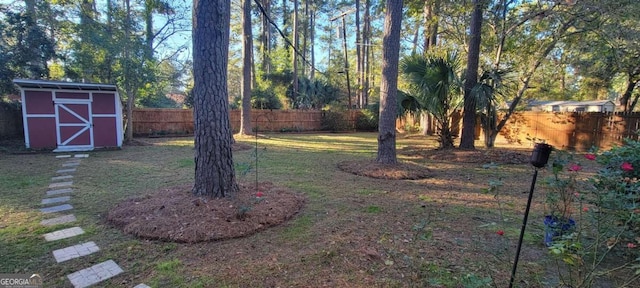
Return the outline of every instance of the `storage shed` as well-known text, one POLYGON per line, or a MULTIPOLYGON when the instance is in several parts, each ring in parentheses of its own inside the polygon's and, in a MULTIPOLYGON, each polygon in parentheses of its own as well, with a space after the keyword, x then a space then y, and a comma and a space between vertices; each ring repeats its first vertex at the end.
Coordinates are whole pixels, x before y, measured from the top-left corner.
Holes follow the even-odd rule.
POLYGON ((73 151, 88 151, 97 148, 122 147, 123 134, 122 107, 116 85, 102 84, 76 83, 69 82, 17 79, 13 81, 20 89, 21 95, 25 142, 26 147, 39 149, 54 148, 54 152, 73 151))

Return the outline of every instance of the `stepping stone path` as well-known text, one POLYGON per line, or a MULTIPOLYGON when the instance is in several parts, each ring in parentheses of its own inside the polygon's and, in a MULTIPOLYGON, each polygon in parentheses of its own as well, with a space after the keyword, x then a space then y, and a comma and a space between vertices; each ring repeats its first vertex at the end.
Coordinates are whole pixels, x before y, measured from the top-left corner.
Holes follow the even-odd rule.
POLYGON ((42 208, 39 210, 43 213, 52 213, 64 211, 73 209, 73 206, 69 204, 64 204, 62 205, 44 208, 42 208))
MULTIPOLYGON (((81 162, 81 159, 88 158, 90 154, 76 154, 74 155, 60 155, 54 156, 58 159, 66 160, 61 166, 63 168, 56 171, 57 175, 51 178, 51 184, 47 187, 51 190, 46 191, 46 198, 42 198, 41 205, 47 206, 39 209, 41 213, 48 215, 55 215, 56 217, 45 219, 40 222, 41 225, 49 227, 64 224, 75 223, 77 219, 74 214, 59 215, 58 212, 68 211, 73 210, 73 205, 66 203, 72 199, 69 194, 73 193, 73 176, 81 162)), ((108 260, 103 262, 67 275, 67 277, 73 286, 77 288, 92 286, 117 275, 125 271, 112 260, 108 260)), ((53 255, 57 263, 60 263, 74 259, 83 257, 100 251, 99 245, 92 241, 58 249, 53 251, 53 255)), ((73 237, 84 234, 84 230, 80 227, 76 226, 51 232, 43 235, 44 239, 50 242, 73 237)), ((151 288, 145 284, 138 284, 133 288, 151 288)))
POLYGON ((71 175, 62 175, 64 176, 59 176, 53 177, 52 176, 51 181, 57 181, 69 179, 73 178, 73 176, 71 175))
POLYGON ((52 203, 66 202, 70 200, 70 196, 61 196, 63 197, 50 198, 46 198, 41 201, 41 204, 43 205, 54 204, 52 203))
POLYGON ((91 254, 100 250, 98 246, 94 242, 90 242, 84 243, 53 251, 53 255, 58 263, 69 260, 74 258, 78 258, 83 256, 91 254))
POLYGON ((68 223, 74 222, 77 220, 75 216, 76 215, 70 214, 68 215, 61 216, 54 218, 47 219, 41 221, 40 224, 44 226, 51 226, 68 223))
POLYGON ((77 227, 71 227, 73 228, 69 228, 55 231, 50 233, 44 234, 44 237, 46 241, 52 241, 69 238, 72 237, 79 235, 84 234, 84 230, 81 229, 83 228, 77 227))
POLYGON ((112 259, 107 261, 103 262, 81 270, 68 275, 67 278, 70 280, 74 287, 87 287, 105 280, 124 272, 112 259))
POLYGON ((62 194, 71 193, 73 191, 72 188, 63 188, 65 189, 51 190, 47 191, 46 194, 48 196, 52 196, 62 194))
POLYGON ((52 188, 57 188, 71 186, 73 185, 73 181, 68 181, 66 182, 56 182, 52 183, 47 187, 52 188))

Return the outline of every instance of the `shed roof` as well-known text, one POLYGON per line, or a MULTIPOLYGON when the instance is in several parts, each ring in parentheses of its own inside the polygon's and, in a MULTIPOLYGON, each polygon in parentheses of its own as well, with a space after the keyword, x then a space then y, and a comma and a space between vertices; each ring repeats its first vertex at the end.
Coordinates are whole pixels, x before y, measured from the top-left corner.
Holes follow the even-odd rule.
POLYGON ((93 91, 117 91, 116 85, 110 84, 88 83, 82 83, 59 81, 40 80, 18 79, 14 79, 13 82, 22 88, 33 88, 56 89, 78 90, 93 91))

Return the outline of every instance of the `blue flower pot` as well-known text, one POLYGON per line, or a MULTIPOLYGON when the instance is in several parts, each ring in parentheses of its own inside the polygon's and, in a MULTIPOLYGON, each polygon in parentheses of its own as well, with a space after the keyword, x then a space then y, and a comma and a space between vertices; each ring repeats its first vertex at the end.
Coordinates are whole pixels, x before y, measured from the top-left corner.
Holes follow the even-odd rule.
POLYGON ((545 232, 544 239, 544 243, 547 247, 551 246, 554 238, 559 237, 571 231, 575 228, 576 222, 572 219, 559 219, 555 216, 547 215, 544 220, 545 232))

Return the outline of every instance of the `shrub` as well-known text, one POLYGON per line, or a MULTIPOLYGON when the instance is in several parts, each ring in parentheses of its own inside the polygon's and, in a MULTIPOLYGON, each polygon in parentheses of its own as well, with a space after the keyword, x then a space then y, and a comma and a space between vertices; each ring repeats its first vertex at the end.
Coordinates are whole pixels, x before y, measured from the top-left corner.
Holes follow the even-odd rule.
MULTIPOLYGON (((585 155, 586 159, 597 162, 600 166, 595 174, 574 178, 578 180, 575 189, 577 228, 574 232, 564 236, 549 247, 551 254, 556 257, 558 264, 564 263, 567 269, 559 267, 558 272, 561 283, 570 287, 591 287, 599 277, 618 276, 611 277, 619 280, 618 287, 626 287, 640 279, 640 185, 638 168, 640 168, 640 142, 626 139, 624 146, 614 148, 599 155, 589 153, 585 155)), ((576 160, 568 169, 562 169, 563 173, 575 174, 583 169, 576 160)))
POLYGON ((265 89, 257 88, 252 90, 251 104, 253 109, 282 109, 282 104, 276 95, 274 91, 270 89, 265 89))
POLYGON ((356 130, 361 131, 365 131, 372 132, 378 130, 378 110, 374 111, 370 105, 367 109, 361 110, 359 114, 357 114, 356 119, 355 125, 356 130))
POLYGON ((348 115, 349 111, 344 108, 340 106, 330 106, 329 109, 325 110, 324 111, 321 122, 321 130, 335 132, 341 132, 353 130, 355 128, 348 120, 348 115))

